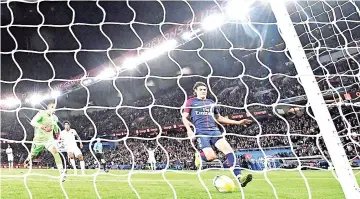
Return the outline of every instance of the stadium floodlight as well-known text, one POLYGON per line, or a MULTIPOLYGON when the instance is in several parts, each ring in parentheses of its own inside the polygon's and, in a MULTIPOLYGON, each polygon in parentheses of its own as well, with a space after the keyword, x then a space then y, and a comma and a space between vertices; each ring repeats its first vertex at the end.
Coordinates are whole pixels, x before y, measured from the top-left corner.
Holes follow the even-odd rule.
POLYGON ((8 98, 10 99, 6 99, 8 107, 9 106, 15 106, 21 104, 21 101, 19 99, 13 98, 8 98))
POLYGON ((100 80, 108 78, 114 76, 116 73, 113 69, 109 68, 107 68, 103 70, 100 74, 95 77, 99 80, 100 80))
POLYGON ((90 84, 91 82, 92 84, 92 80, 91 79, 87 79, 83 81, 83 84, 86 86, 90 84))
POLYGON ((61 94, 61 92, 57 90, 53 90, 51 93, 51 97, 54 98, 58 98, 61 94))
POLYGON ((26 102, 28 102, 32 104, 33 105, 39 104, 42 100, 42 97, 38 94, 34 94, 30 96, 31 97, 27 99, 26 102))
POLYGON ((186 68, 182 68, 180 72, 179 70, 177 73, 178 75, 181 74, 182 71, 183 75, 187 74, 186 75, 192 74, 192 71, 190 67, 184 67, 186 68))
POLYGON ((52 98, 51 97, 51 95, 49 94, 45 94, 41 97, 43 102, 45 100, 52 98))
POLYGON ((243 20, 245 19, 247 14, 248 14, 250 5, 254 2, 252 1, 245 1, 231 0, 233 1, 229 1, 225 8, 225 12, 229 19, 232 20, 243 20))
POLYGON ((132 69, 139 65, 140 63, 139 59, 133 58, 127 58, 123 63, 123 68, 130 69, 132 69))
POLYGON ((215 15, 211 15, 204 19, 203 23, 202 24, 202 28, 203 26, 204 30, 208 31, 213 30, 221 26, 224 22, 224 17, 220 14, 213 14, 215 15))
POLYGON ((8 98, 4 100, 0 100, 0 105, 5 105, 3 106, 11 107, 15 106, 22 103, 21 102, 19 99, 13 98, 8 98))
POLYGON ((202 30, 199 29, 197 29, 191 32, 185 32, 181 37, 182 39, 187 40, 191 40, 193 37, 194 36, 202 30))
POLYGON ((149 49, 144 52, 138 57, 126 58, 122 64, 122 68, 131 69, 135 68, 137 66, 146 61, 148 61, 157 57, 164 53, 173 49, 176 48, 176 47, 178 43, 176 40, 172 39, 173 40, 168 40, 158 46, 155 47, 151 49, 149 49))
POLYGON ((155 47, 144 52, 140 57, 142 61, 148 61, 159 56, 164 53, 169 51, 173 49, 177 46, 178 42, 176 40, 172 39, 170 40, 168 40, 158 46, 155 47))

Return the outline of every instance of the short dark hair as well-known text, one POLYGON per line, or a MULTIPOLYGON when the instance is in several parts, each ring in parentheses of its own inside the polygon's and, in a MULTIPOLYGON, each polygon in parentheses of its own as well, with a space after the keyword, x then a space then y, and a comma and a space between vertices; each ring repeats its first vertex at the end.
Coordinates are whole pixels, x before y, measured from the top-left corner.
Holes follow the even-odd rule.
POLYGON ((207 87, 207 85, 203 82, 196 82, 193 87, 194 92, 198 87, 203 86, 207 87))
POLYGON ((71 125, 71 123, 69 121, 65 120, 63 123, 63 125, 64 127, 67 123, 70 127, 71 125))

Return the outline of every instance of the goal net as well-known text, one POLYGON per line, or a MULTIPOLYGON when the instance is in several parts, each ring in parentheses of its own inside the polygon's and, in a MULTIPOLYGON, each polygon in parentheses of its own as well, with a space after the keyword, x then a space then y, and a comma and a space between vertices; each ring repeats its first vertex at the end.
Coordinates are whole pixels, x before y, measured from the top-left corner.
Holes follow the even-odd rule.
MULTIPOLYGON (((1 198, 239 198, 355 198, 358 190, 360 160, 360 77, 359 60, 360 16, 359 1, 331 1, 267 1, 236 0, 232 1, 94 1, 1 1, 1 8, 1 148, 1 198), (215 161, 202 161, 197 169, 195 156, 201 151, 201 141, 190 139, 182 119, 186 108, 188 99, 195 97, 193 87, 196 82, 204 82, 207 86, 207 98, 213 100, 219 113, 225 118, 237 121, 249 118, 253 123, 244 125, 218 124, 223 137, 230 145, 243 176, 253 174, 253 181, 243 188, 231 169, 223 167, 228 157, 217 145, 211 146, 216 154, 215 161), (45 110, 50 101, 55 101, 59 129, 64 130, 63 121, 69 121, 80 137, 76 142, 83 158, 75 154, 75 165, 80 170, 81 159, 85 161, 85 176, 74 175, 74 169, 68 161, 68 154, 61 154, 67 168, 66 182, 61 181, 54 156, 49 150, 44 149, 32 160, 29 168, 24 168, 24 163, 31 153, 35 133, 31 121, 40 110, 45 110), (212 184, 216 175, 226 175, 232 178, 238 188, 231 194, 220 193, 212 184), (97 142, 102 144, 102 157, 97 155, 94 147, 97 142)), ((59 151, 56 134, 53 140, 59 151)))

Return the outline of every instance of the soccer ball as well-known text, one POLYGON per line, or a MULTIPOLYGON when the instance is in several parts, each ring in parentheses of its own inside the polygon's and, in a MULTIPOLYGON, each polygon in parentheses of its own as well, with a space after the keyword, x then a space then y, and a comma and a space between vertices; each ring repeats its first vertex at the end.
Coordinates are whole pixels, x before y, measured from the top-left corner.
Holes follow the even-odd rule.
POLYGON ((224 193, 229 192, 233 192, 235 189, 235 185, 232 179, 227 176, 223 175, 217 175, 213 180, 213 186, 220 192, 224 193))

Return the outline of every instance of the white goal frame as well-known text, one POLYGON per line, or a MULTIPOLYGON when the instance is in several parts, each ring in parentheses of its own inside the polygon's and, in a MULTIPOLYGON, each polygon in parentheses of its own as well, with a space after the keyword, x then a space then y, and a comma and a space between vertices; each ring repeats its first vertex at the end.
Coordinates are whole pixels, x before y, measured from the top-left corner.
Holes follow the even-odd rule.
POLYGON ((320 133, 323 138, 333 164, 337 177, 337 179, 340 183, 346 199, 360 199, 360 189, 347 157, 344 150, 336 129, 321 92, 313 72, 299 38, 294 27, 289 14, 286 8, 284 0, 269 0, 278 25, 279 31, 291 55, 292 60, 297 71, 302 84, 316 120, 320 129, 320 133))

